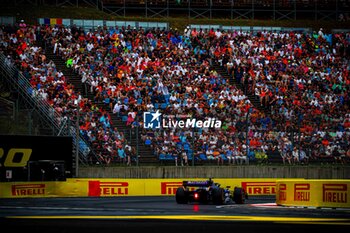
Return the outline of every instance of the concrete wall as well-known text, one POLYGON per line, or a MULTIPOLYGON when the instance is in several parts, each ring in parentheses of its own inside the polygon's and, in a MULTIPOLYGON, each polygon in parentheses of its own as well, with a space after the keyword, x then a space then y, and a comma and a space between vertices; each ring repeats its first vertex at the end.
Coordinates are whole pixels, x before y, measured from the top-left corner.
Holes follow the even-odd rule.
POLYGON ((80 167, 79 172, 79 177, 82 178, 205 178, 209 177, 218 178, 297 178, 320 179, 350 179, 350 166, 331 166, 327 167, 301 166, 251 166, 215 166, 185 167, 171 167, 167 166, 161 167, 154 166, 140 167, 80 167))

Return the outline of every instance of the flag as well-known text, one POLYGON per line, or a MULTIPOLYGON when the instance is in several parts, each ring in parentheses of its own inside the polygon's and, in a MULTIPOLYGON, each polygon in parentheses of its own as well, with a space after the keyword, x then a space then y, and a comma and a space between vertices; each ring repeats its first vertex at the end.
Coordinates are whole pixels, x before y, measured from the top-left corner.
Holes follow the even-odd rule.
POLYGON ((48 18, 44 18, 44 24, 46 25, 50 24, 50 19, 48 18))
POLYGON ((56 18, 50 18, 50 24, 52 25, 56 25, 56 18))

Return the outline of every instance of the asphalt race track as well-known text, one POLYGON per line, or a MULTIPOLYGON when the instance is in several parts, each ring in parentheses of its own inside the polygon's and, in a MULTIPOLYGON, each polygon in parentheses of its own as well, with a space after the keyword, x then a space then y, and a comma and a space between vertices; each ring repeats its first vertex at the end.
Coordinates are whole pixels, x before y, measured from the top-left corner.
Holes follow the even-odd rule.
POLYGON ((178 232, 271 232, 292 232, 296 233, 305 232, 350 232, 350 208, 316 208, 288 207, 276 206, 274 198, 263 198, 251 197, 243 205, 233 204, 219 206, 207 204, 200 205, 192 203, 188 204, 177 204, 174 197, 91 197, 89 198, 36 198, 0 199, 0 227, 17 232, 72 232, 79 233, 102 232, 161 232, 165 233, 178 232))

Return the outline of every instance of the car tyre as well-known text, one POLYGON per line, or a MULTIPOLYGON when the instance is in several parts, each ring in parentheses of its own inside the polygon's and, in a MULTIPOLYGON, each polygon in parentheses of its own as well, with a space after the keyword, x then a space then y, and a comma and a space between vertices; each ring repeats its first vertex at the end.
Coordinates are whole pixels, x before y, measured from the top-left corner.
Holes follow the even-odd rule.
POLYGON ((243 188, 235 187, 234 190, 233 197, 233 201, 237 204, 244 204, 245 202, 245 196, 246 196, 245 192, 243 188))
POLYGON ((223 188, 219 188, 217 189, 213 189, 212 192, 212 199, 214 204, 222 205, 223 204, 225 200, 225 195, 224 190, 223 188))
POLYGON ((188 202, 188 200, 185 189, 183 187, 179 187, 178 189, 177 187, 176 194, 176 202, 179 204, 187 204, 188 202))

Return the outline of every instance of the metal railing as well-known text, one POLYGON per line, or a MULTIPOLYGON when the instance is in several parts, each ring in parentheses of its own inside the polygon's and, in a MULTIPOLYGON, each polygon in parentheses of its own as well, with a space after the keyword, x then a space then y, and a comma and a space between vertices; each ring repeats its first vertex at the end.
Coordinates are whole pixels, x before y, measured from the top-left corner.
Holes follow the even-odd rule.
POLYGON ((86 158, 87 154, 91 152, 89 145, 84 138, 76 134, 76 130, 72 125, 69 118, 63 116, 52 107, 32 86, 27 78, 17 69, 15 65, 6 61, 6 56, 2 53, 0 53, 0 70, 1 74, 7 79, 9 84, 14 88, 27 104, 37 111, 42 120, 51 125, 53 129, 56 136, 73 136, 73 150, 76 150, 76 140, 78 139, 79 143, 86 146, 79 146, 79 162, 85 164, 87 160, 86 158))

